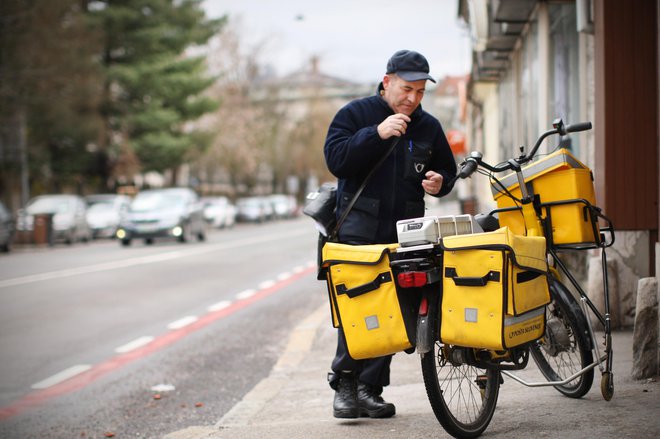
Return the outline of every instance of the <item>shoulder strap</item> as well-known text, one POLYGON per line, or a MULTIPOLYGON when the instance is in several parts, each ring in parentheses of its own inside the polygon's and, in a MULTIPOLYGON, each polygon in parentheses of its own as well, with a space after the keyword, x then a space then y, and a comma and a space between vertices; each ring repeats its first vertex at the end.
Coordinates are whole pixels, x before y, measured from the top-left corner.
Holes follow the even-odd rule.
POLYGON ((365 178, 353 197, 342 214, 338 220, 336 225, 332 232, 329 236, 333 238, 335 237, 344 221, 360 195, 367 183, 370 178, 391 153, 399 142, 402 137, 397 137, 392 141, 391 145, 386 154, 384 154, 374 166, 369 173, 365 178))

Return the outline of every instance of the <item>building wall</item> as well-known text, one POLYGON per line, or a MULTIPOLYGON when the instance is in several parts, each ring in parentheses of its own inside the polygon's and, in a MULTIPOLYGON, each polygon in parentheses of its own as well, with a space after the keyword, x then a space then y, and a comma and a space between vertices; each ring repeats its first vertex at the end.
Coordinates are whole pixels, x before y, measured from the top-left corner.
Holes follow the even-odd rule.
MULTIPOLYGON (((658 148, 658 5, 660 1, 611 2, 606 0, 592 0, 595 17, 584 33, 577 31, 576 2, 537 2, 501 69, 489 78, 497 87, 497 111, 487 110, 482 96, 474 94, 481 111, 481 122, 471 124, 483 132, 485 127, 496 123, 499 128, 499 156, 497 162, 512 156, 522 144, 530 148, 538 134, 549 128, 553 118, 560 117, 567 123, 593 121, 595 130, 561 139, 561 144, 594 170, 597 204, 613 219, 616 230, 616 242, 607 252, 611 267, 613 306, 616 310, 617 324, 628 327, 633 323, 638 279, 653 274, 658 235, 658 191, 660 186, 658 148)), ((602 280, 599 250, 571 258, 571 264, 577 267, 596 302, 602 302, 602 280)), ((542 152, 553 150, 560 142, 555 136, 541 148, 542 152)), ((493 15, 495 5, 508 0, 489 3, 493 15)), ((490 22, 495 29, 500 24, 490 22)))
POLYGON ((594 5, 595 12, 596 102, 596 186, 600 202, 620 230, 655 230, 657 242, 658 212, 658 145, 657 106, 658 84, 657 51, 657 15, 655 1, 612 2, 597 0, 594 5))
MULTIPOLYGON (((478 99, 479 105, 478 121, 471 118, 470 123, 474 128, 470 130, 472 136, 468 141, 470 150, 482 151, 485 162, 497 163, 501 158, 500 147, 500 103, 497 84, 492 83, 474 84, 473 93, 473 99, 478 99)), ((469 196, 474 196, 478 201, 478 211, 485 213, 491 211, 496 208, 496 204, 492 197, 490 186, 487 178, 477 175, 464 183, 469 186, 469 196)))
POLYGON ((613 2, 594 0, 594 18, 595 126, 594 163, 598 201, 613 222, 617 230, 617 240, 611 252, 617 265, 619 302, 622 306, 619 315, 622 325, 630 325, 634 322, 637 282, 641 278, 659 274, 655 271, 655 247, 658 241, 658 202, 660 183, 658 172, 658 23, 657 2, 647 1, 613 2))

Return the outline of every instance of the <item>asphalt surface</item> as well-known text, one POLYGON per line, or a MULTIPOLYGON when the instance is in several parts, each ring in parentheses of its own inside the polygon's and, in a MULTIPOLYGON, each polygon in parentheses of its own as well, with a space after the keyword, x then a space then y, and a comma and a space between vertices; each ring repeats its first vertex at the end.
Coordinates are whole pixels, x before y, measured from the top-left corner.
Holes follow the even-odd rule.
POLYGON ((213 425, 270 372, 285 347, 292 328, 326 300, 315 276, 316 236, 313 226, 302 218, 261 224, 238 224, 234 229, 208 231, 207 241, 182 244, 165 239, 148 246, 139 241, 126 249, 113 240, 48 247, 25 246, 0 257, 0 439, 76 438, 101 439, 105 437, 155 439, 189 425, 213 425))
MULTIPOLYGON (((166 439, 280 438, 340 438, 345 439, 450 437, 436 420, 426 396, 418 354, 396 354, 391 369, 391 385, 386 388, 383 397, 397 406, 396 416, 389 419, 368 419, 340 420, 332 417, 332 402, 334 393, 328 386, 325 378, 335 349, 336 335, 329 321, 329 309, 324 305, 293 329, 287 347, 267 378, 263 380, 214 425, 186 426, 165 436, 166 439)), ((551 387, 529 388, 505 377, 493 419, 482 437, 534 438, 656 438, 660 436, 660 387, 656 379, 634 381, 630 375, 632 363, 632 330, 624 330, 613 333, 615 394, 611 401, 605 401, 600 394, 600 374, 597 368, 592 389, 585 397, 576 400, 565 397, 551 387)), ((532 360, 518 375, 528 381, 544 381, 532 360)))

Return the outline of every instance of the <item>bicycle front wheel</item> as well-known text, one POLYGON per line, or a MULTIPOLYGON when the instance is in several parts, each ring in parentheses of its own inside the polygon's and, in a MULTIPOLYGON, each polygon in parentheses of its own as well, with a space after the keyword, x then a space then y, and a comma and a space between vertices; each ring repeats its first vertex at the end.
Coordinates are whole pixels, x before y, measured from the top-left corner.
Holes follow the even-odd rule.
MULTIPOLYGON (((593 357, 584 314, 575 299, 567 288, 557 281, 553 281, 550 285, 552 300, 546 311, 546 328, 544 336, 530 347, 531 355, 542 373, 549 381, 563 381, 590 365, 593 361, 593 357)), ((594 372, 593 367, 568 383, 554 386, 561 393, 568 397, 579 398, 587 394, 593 384, 594 372)))
POLYGON ((453 347, 436 342, 433 351, 425 354, 421 361, 424 382, 429 400, 436 417, 446 431, 454 437, 463 438, 474 438, 482 434, 490 422, 495 410, 499 392, 500 378, 499 371, 492 369, 482 369, 462 363, 455 358, 451 362, 453 347))

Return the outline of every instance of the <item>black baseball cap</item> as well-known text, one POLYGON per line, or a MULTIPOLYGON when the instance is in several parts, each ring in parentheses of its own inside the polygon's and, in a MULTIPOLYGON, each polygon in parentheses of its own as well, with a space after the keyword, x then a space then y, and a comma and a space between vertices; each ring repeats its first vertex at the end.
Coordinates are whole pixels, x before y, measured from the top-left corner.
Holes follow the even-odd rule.
POLYGON ((418 52, 407 50, 399 50, 388 60, 386 74, 395 73, 404 80, 411 82, 422 80, 429 80, 435 83, 436 81, 429 74, 429 65, 425 57, 418 52))

